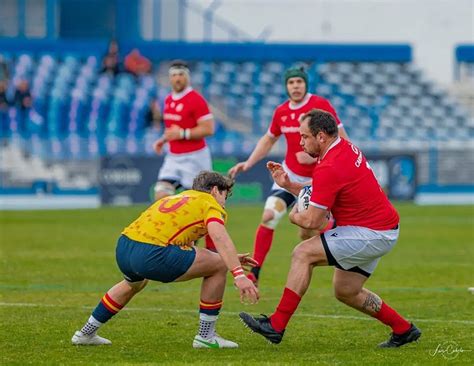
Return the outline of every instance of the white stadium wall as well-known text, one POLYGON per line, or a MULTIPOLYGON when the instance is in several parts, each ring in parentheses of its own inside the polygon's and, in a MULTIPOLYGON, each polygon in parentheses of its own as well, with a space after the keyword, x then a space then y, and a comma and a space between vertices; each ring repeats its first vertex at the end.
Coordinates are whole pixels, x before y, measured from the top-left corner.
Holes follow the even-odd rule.
MULTIPOLYGON (((379 42, 383 43, 392 42, 410 43, 413 47, 415 62, 425 70, 429 76, 444 84, 449 83, 453 75, 453 54, 455 45, 459 43, 474 43, 474 0, 225 0, 218 3, 215 16, 227 21, 254 38, 267 34, 266 41, 275 42, 379 42)), ((190 41, 203 41, 203 17, 188 9, 186 13, 186 38, 190 41)), ((213 41, 229 41, 229 35, 218 28, 213 27, 213 41)), ((205 8, 212 4, 213 0, 190 0, 189 3, 205 8)))

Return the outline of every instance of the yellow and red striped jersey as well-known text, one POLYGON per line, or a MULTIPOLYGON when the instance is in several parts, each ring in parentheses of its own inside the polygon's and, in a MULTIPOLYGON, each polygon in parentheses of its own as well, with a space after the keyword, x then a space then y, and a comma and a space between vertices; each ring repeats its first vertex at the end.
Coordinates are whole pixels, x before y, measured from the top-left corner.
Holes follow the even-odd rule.
POLYGON ((191 190, 187 190, 179 194, 163 198, 157 201, 146 210, 133 222, 123 230, 122 234, 135 241, 162 246, 172 245, 187 246, 191 246, 192 242, 202 237, 207 234, 207 224, 211 221, 217 221, 225 224, 227 218, 227 214, 223 207, 219 204, 211 194, 203 192, 191 190))

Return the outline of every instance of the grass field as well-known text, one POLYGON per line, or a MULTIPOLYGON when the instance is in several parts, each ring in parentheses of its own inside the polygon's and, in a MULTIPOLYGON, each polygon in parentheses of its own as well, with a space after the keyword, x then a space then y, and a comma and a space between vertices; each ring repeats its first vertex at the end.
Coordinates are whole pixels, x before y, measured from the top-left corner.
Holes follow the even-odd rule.
MULTIPOLYGON (((112 340, 114 345, 107 347, 75 347, 69 344, 75 330, 79 329, 106 290, 121 278, 114 259, 115 241, 122 228, 135 218, 143 207, 66 211, 0 212, 0 292, 0 364, 128 365, 163 364, 280 364, 371 365, 474 364, 474 296, 466 288, 474 286, 474 207, 418 207, 408 204, 397 205, 401 215, 401 237, 395 249, 383 259, 367 285, 401 313, 416 323, 424 331, 420 341, 395 350, 380 350, 375 346, 388 337, 390 329, 342 304, 333 297, 331 287, 332 268, 315 268, 311 286, 286 332, 283 342, 277 346, 268 344, 259 336, 248 332, 238 320, 237 313, 243 310, 256 314, 273 312, 285 283, 292 247, 297 243, 296 228, 285 220, 276 233, 276 239, 262 274, 260 303, 253 306, 240 304, 236 291, 229 281, 217 330, 224 336, 239 342, 239 350, 193 350, 191 344, 196 331, 200 281, 177 284, 152 283, 119 314, 101 329, 100 334, 112 340), (444 349, 448 343, 457 345, 457 352, 433 354, 439 345, 444 349)), ((259 220, 261 207, 229 207, 230 220, 228 228, 241 252, 251 251, 254 231, 259 220)))

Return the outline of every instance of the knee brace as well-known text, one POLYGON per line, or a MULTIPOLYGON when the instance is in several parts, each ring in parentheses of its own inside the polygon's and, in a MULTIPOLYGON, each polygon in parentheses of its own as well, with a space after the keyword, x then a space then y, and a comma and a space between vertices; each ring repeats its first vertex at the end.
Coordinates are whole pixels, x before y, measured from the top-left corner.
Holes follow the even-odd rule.
POLYGON ((154 192, 156 193, 161 192, 168 194, 166 195, 174 195, 176 191, 175 187, 171 184, 167 182, 159 181, 155 184, 154 188, 154 192))
POLYGON ((285 215, 287 208, 287 206, 284 200, 275 196, 271 196, 267 198, 265 204, 264 209, 272 211, 273 215, 272 219, 264 223, 264 225, 271 229, 275 229, 281 219, 285 215))

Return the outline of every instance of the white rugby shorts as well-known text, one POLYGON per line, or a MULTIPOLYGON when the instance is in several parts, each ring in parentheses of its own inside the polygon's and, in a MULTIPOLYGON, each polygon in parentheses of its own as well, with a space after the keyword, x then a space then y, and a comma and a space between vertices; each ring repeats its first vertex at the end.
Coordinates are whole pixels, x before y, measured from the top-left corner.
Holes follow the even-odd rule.
POLYGON ((333 265, 337 268, 362 274, 367 277, 371 275, 377 266, 379 259, 393 248, 397 241, 399 234, 399 226, 393 229, 380 231, 358 226, 339 226, 320 235, 325 250, 329 265, 333 265))
POLYGON ((176 180, 186 189, 191 189, 193 181, 200 171, 206 170, 208 171, 212 170, 212 162, 209 148, 207 146, 200 150, 188 153, 179 154, 167 153, 158 175, 158 181, 165 180, 176 180))

